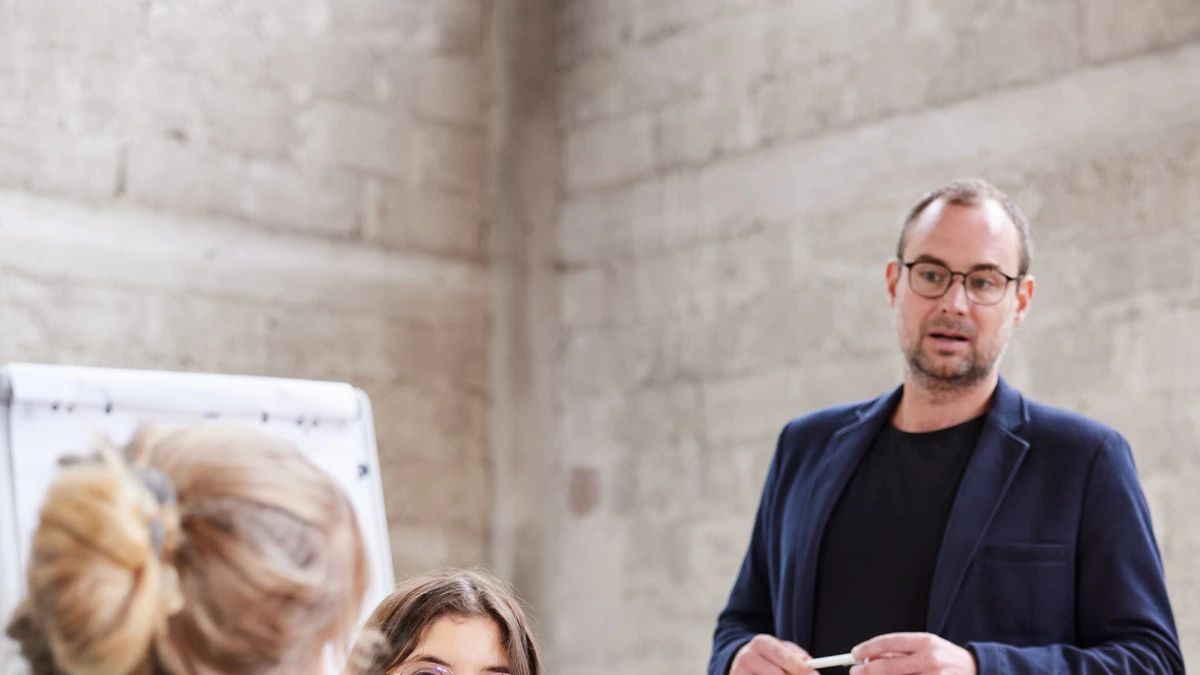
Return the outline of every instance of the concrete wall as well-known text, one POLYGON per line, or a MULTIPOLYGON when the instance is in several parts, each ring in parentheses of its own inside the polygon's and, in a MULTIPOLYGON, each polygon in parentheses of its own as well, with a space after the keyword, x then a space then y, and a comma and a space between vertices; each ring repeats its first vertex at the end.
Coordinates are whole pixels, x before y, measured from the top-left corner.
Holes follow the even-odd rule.
POLYGON ((1131 439, 1150 502, 1189 663, 1200 664, 1200 531, 1188 518, 1200 508, 1195 486, 1200 480, 1200 348, 1200 246, 1200 5, 1182 0, 970 3, 928 0, 819 3, 770 0, 566 0, 558 5, 559 125, 564 165, 559 237, 562 327, 557 425, 560 511, 566 513, 552 608, 544 612, 557 671, 578 675, 702 672, 714 623, 739 564, 776 434, 787 418, 821 406, 874 395, 898 384, 901 364, 883 291, 883 266, 893 251, 901 214, 926 189, 957 175, 985 175, 1013 193, 1034 221, 1038 296, 1003 370, 1026 394, 1112 422, 1131 439))
POLYGON ((436 565, 486 560, 490 543, 490 277, 483 223, 489 3, 484 0, 393 1, 389 0, 206 0, 156 1, 0 0, 0 360, 229 372, 350 381, 366 389, 375 404, 396 571, 401 576, 436 565))
MULTIPOLYGON (((492 257, 494 310, 492 352, 493 421, 491 438, 493 481, 496 490, 492 513, 493 541, 490 563, 497 573, 512 581, 538 617, 550 615, 556 606, 553 594, 563 518, 559 510, 555 477, 561 467, 554 435, 558 388, 557 353, 561 323, 559 316, 556 219, 561 174, 555 120, 554 0, 527 0, 495 4, 492 29, 494 102, 489 128, 491 135, 488 178, 488 226, 492 257)), ((552 622, 543 622, 539 629, 545 639, 551 639, 552 622)))
POLYGON ((1200 660, 1199 528, 1186 524, 1200 478, 1200 365, 1193 335, 1200 329, 1200 88, 1200 6, 1189 0, 1030 2, 719 0, 184 0, 174 1, 0 0, 0 359, 342 379, 364 386, 376 404, 397 571, 402 576, 436 565, 490 562, 534 604, 552 671, 575 675, 702 671, 714 622, 741 556, 776 432, 791 415, 891 388, 901 372, 881 282, 902 212, 923 190, 954 175, 985 175, 1012 191, 1034 220, 1040 293, 1004 369, 1027 394, 1111 421, 1132 440, 1156 521, 1189 663, 1200 660))

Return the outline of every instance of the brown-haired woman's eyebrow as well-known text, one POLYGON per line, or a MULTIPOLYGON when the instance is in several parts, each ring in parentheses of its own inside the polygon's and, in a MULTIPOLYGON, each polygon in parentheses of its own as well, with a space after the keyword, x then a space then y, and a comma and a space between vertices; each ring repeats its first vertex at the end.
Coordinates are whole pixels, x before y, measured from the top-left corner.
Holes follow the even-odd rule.
MULTIPOLYGON (((446 661, 433 655, 423 654, 415 654, 405 661, 410 662, 425 662, 434 664, 451 670, 450 664, 446 661)), ((507 665, 494 665, 486 668, 483 672, 503 675, 510 675, 511 671, 507 665)))
POLYGON ((415 654, 405 661, 412 662, 424 662, 431 663, 450 669, 450 664, 444 660, 432 655, 422 654, 415 654))

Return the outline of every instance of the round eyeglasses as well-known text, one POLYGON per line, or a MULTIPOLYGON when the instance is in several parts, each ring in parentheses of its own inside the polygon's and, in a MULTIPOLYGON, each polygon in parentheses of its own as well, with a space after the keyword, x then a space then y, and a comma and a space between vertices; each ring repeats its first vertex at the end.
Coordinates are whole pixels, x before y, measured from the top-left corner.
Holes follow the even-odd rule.
POLYGON ((1020 276, 1012 277, 992 268, 977 269, 966 273, 952 271, 941 263, 922 261, 905 263, 901 261, 902 265, 909 270, 909 287, 920 296, 931 299, 941 298, 949 289, 957 275, 963 277, 963 285, 967 298, 973 303, 979 305, 995 305, 1002 299, 1009 283, 1020 280, 1020 276))

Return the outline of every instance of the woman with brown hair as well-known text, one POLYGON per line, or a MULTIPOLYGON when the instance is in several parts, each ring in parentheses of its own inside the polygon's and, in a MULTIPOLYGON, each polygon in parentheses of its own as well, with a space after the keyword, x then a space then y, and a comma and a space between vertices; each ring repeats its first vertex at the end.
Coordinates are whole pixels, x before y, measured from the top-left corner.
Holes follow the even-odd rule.
POLYGON ((122 452, 102 448, 98 458, 72 463, 54 480, 44 500, 28 566, 28 596, 7 628, 37 675, 317 675, 328 652, 343 655, 360 613, 369 575, 364 546, 350 501, 330 477, 305 459, 292 444, 239 425, 216 422, 192 426, 142 429, 122 452))
POLYGON ((540 657, 529 619, 520 601, 506 584, 484 571, 452 570, 419 576, 406 582, 379 604, 365 624, 364 642, 374 638, 385 646, 377 650, 365 672, 369 675, 541 675, 540 657))

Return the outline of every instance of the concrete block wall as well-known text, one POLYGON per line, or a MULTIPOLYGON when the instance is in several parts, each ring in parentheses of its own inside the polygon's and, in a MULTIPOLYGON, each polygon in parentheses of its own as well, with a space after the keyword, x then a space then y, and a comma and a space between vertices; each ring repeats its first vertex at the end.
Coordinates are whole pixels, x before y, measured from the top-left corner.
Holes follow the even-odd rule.
POLYGON ((1012 192, 1033 219, 1038 287, 1032 314, 1007 357, 1005 375, 1029 395, 1112 422, 1132 441, 1153 513, 1188 662, 1200 664, 1200 529, 1189 518, 1200 506, 1194 487, 1200 479, 1200 348, 1200 257, 1200 5, 1186 1, 1024 3, 859 0, 836 4, 766 0, 564 0, 557 10, 559 133, 563 166, 558 236, 561 330, 557 424, 561 525, 551 603, 542 613, 556 670, 574 675, 703 672, 715 620, 740 561, 776 435, 786 419, 821 406, 875 395, 898 384, 901 364, 884 296, 883 266, 893 252, 901 216, 922 192, 951 177, 982 174, 1012 192))
POLYGON ((1063 3, 852 0, 832 6, 788 0, 297 0, 107 0, 0 0, 0 359, 342 379, 364 386, 375 401, 397 572, 401 577, 440 564, 491 563, 531 600, 554 673, 701 672, 714 622, 742 553, 775 434, 787 418, 822 405, 873 395, 896 384, 900 366, 881 286, 901 213, 923 190, 954 175, 985 175, 1013 192, 1034 219, 1039 289, 1032 317, 1007 358, 1006 375, 1031 395, 1111 421, 1132 440, 1154 514, 1189 663, 1200 663, 1200 529, 1188 524, 1200 471, 1200 395, 1193 335, 1200 326, 1200 90, 1187 86, 1200 70, 1200 12, 1191 0, 1075 0, 1063 3))
POLYGON ((0 3, 0 359, 154 369, 214 371, 350 381, 366 389, 374 401, 396 570, 399 577, 442 564, 473 564, 487 559, 490 542, 490 277, 483 219, 490 2, 486 0, 248 0, 149 1, 7 0, 0 3))

